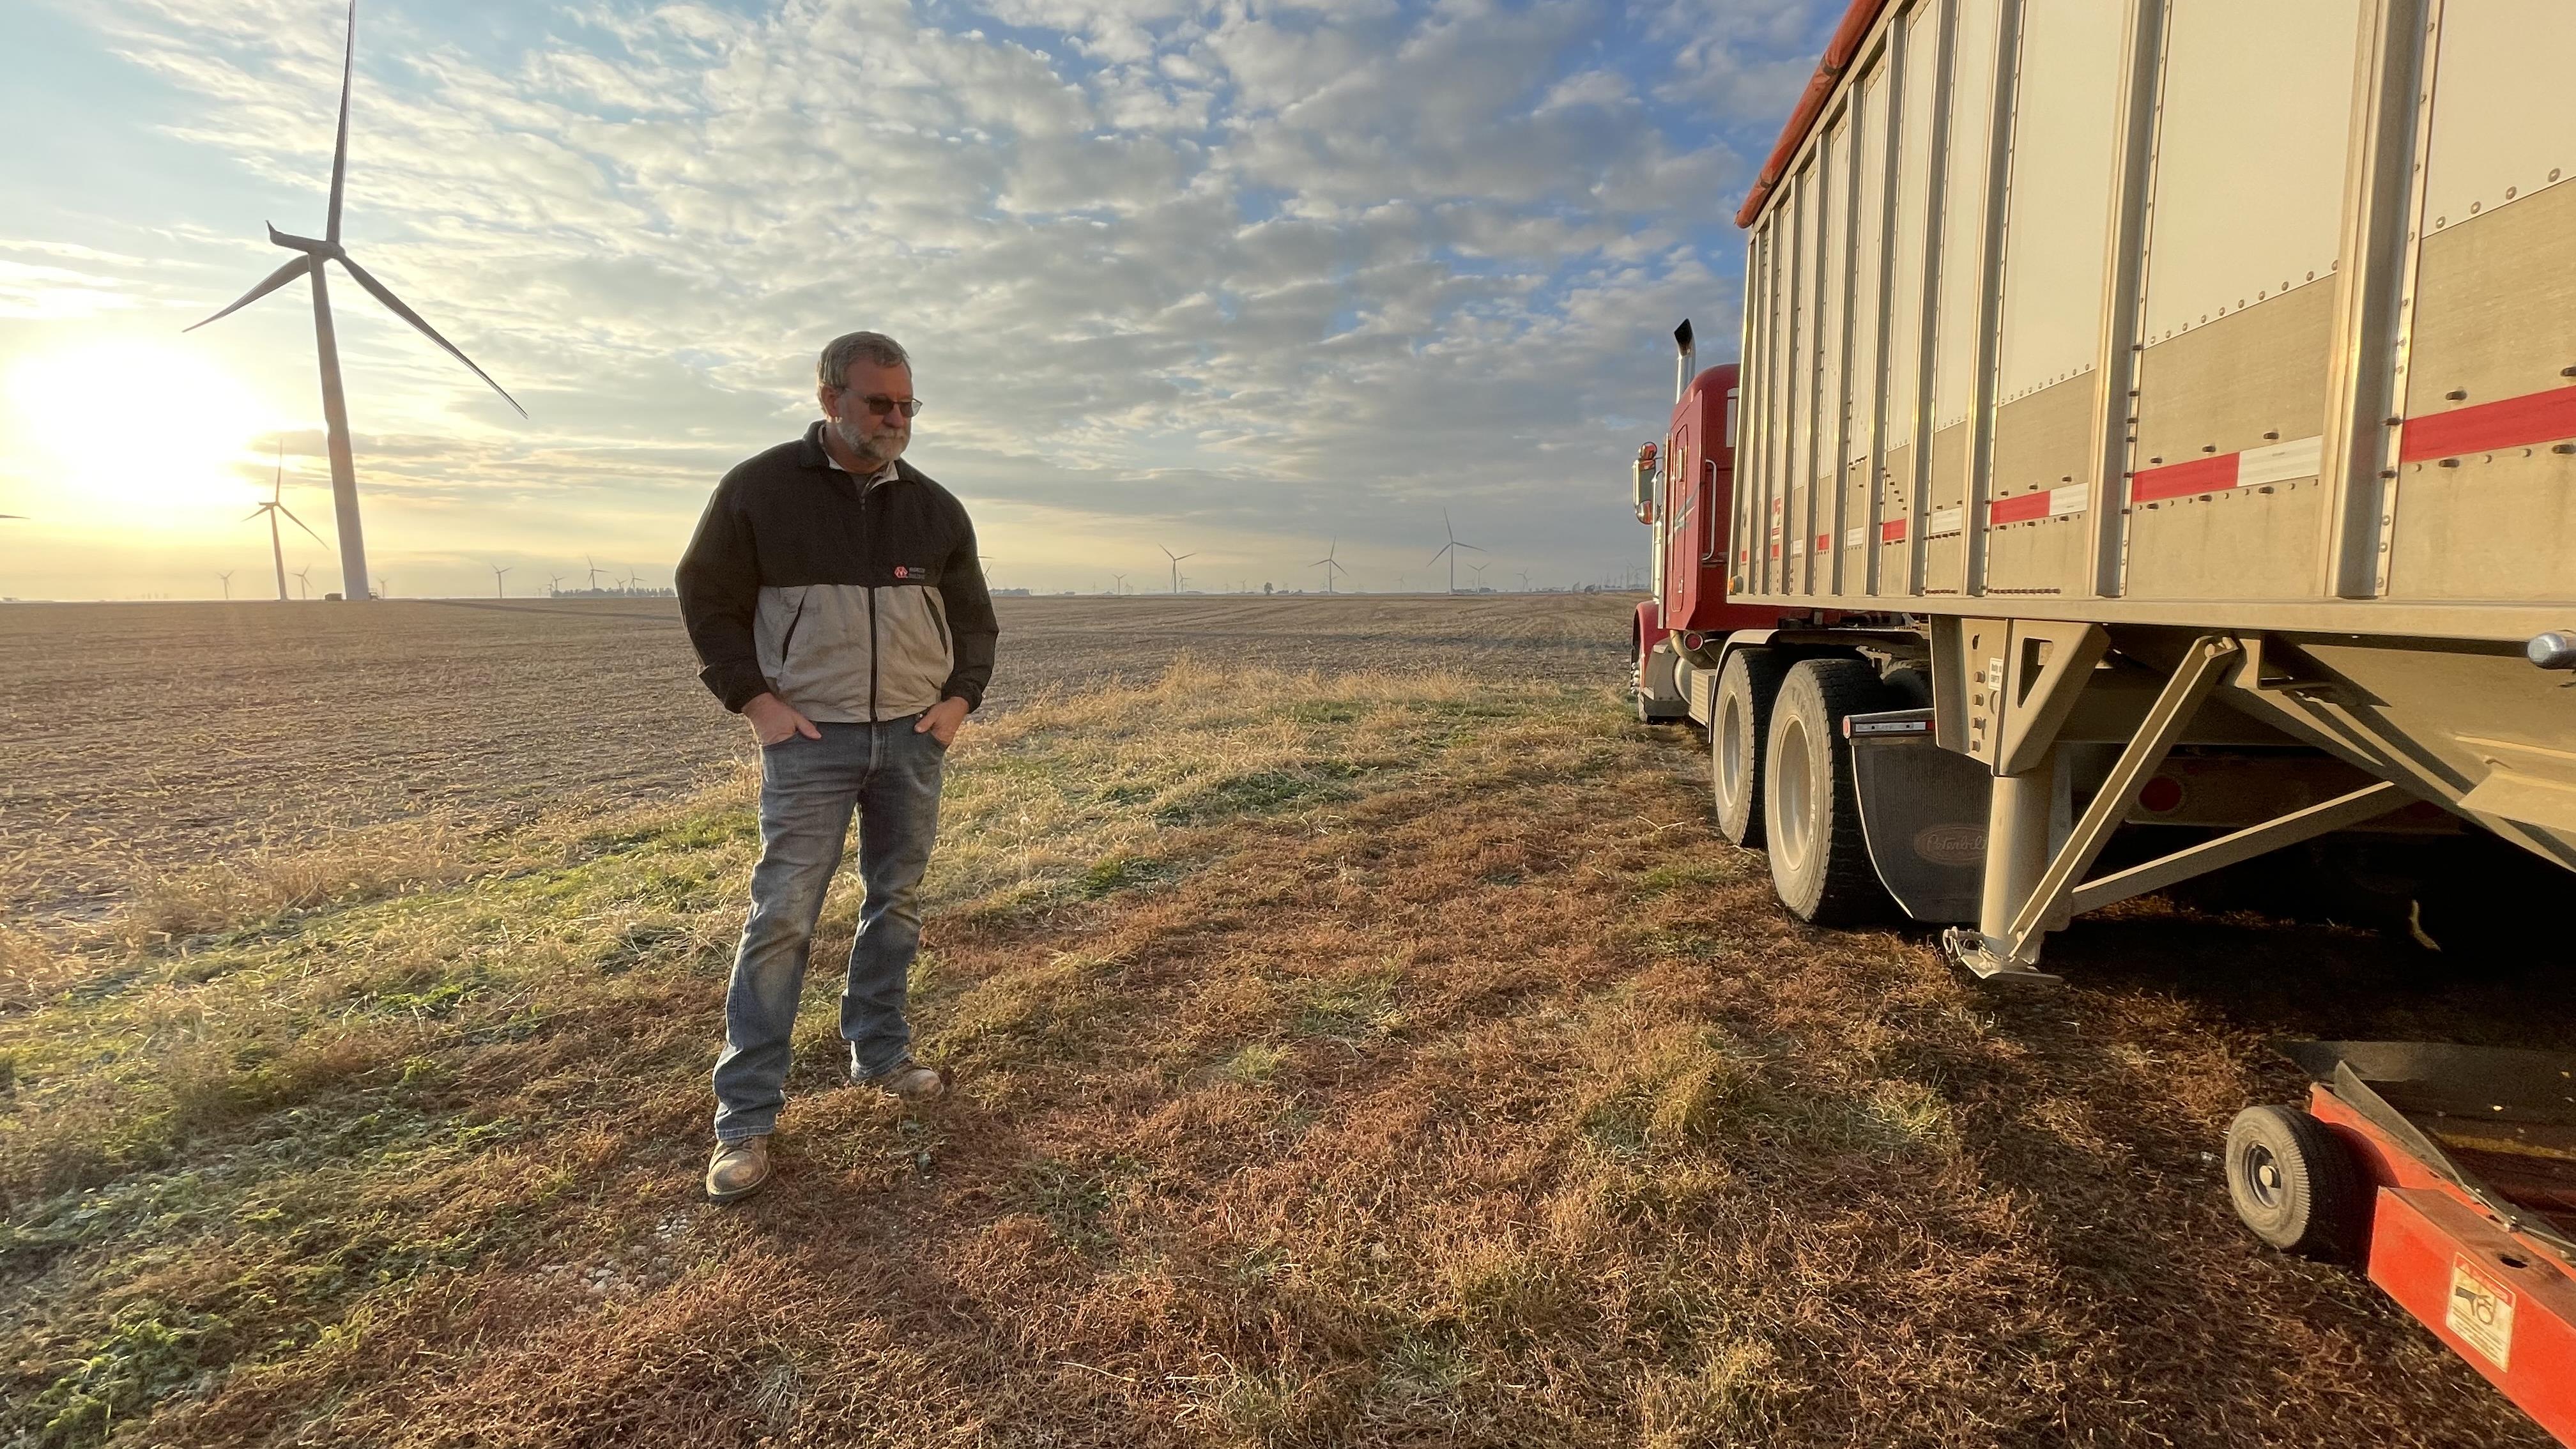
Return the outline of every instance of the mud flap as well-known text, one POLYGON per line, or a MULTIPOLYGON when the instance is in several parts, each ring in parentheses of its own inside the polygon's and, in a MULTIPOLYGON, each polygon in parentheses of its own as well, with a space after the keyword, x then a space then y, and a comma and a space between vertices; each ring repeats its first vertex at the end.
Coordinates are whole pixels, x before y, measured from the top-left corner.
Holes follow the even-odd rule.
POLYGON ((1868 853, 1881 882, 1913 920, 1938 924, 1975 924, 1980 910, 1991 778, 1983 763, 1934 744, 1931 709, 1917 708, 1847 716, 1844 727, 1853 748, 1854 781, 1868 853))

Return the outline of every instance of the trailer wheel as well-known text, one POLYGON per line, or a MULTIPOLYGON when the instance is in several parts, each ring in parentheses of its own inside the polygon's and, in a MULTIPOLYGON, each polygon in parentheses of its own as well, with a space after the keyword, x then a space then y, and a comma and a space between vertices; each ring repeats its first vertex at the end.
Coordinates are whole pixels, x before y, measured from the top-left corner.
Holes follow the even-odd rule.
POLYGON ((1746 849, 1759 849, 1763 842, 1763 769, 1773 705, 1787 666, 1768 648, 1750 647, 1729 652, 1722 667, 1712 703, 1709 727, 1712 789, 1718 829, 1724 838, 1746 849))
POLYGON ((1871 666, 1856 659, 1805 659, 1787 671, 1769 722, 1763 788, 1767 849, 1778 896, 1794 915, 1816 925, 1846 925, 1887 918, 1895 906, 1868 855, 1857 804, 1850 742, 1843 737, 1842 722, 1847 715, 1872 711, 1884 703, 1885 691, 1871 666))
POLYGON ((2261 1104, 2238 1113, 2226 1134, 2225 1171, 2230 1197, 2239 1216, 2256 1235, 2272 1246, 2305 1256, 2332 1261, 2349 1261, 2357 1257, 2365 1238, 2369 1204, 2349 1150, 2326 1127, 2301 1108, 2261 1104))

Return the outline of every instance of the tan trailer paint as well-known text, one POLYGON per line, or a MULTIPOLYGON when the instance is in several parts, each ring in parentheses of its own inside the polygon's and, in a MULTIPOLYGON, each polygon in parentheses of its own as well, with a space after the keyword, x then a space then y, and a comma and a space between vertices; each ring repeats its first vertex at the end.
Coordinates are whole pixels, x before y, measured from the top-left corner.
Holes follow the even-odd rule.
MULTIPOLYGON (((2007 929, 2023 905, 2060 920, 2080 881, 2035 900, 2036 877, 2070 861, 2045 821, 2057 717, 2107 658, 2192 684, 2177 739, 2204 697, 2576 867, 2576 682, 2525 660, 2525 641, 2576 624, 2576 114, 2564 94, 2576 66, 2576 4, 2544 0, 1915 0, 1888 6, 1748 228, 1744 433, 1730 523, 1729 598, 1816 620, 1908 625, 1930 635, 1939 738, 1995 772, 1982 947, 2003 970, 2034 960, 2038 933, 2007 929), (2006 733, 2030 741, 2021 759, 2000 754, 2006 733)), ((2399 797, 2376 794, 2297 828, 2314 830, 2399 797)), ((2133 752, 2155 722, 2142 697, 2133 752)))

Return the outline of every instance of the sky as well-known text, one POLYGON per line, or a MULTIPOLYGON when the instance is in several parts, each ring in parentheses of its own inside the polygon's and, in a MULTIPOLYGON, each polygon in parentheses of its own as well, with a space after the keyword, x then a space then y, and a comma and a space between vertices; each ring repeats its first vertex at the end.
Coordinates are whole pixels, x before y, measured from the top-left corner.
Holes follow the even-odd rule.
MULTIPOLYGON (((603 574, 663 586, 717 477, 816 418, 812 359, 825 340, 865 326, 904 342, 925 404, 908 458, 967 502, 996 588, 1163 591, 1178 552, 1186 589, 1320 588, 1331 550, 1350 589, 1434 588, 1444 525, 1484 550, 1460 585, 1563 587, 1636 571, 1646 544, 1628 509, 1628 462, 1669 410, 1672 327, 1692 317, 1708 363, 1734 353, 1743 245, 1731 218, 1842 8, 1841 0, 1454 0, 1296 4, 1171 0, 360 1, 345 236, 351 254, 513 393, 528 419, 335 271, 331 279, 371 570, 394 596, 529 594, 603 574)), ((263 231, 322 232, 345 21, 344 0, 6 0, 1 16, 0 195, 0 515, 0 597, 273 597, 267 524, 245 516, 273 491, 324 541, 334 536, 309 294, 302 281, 184 336, 287 259, 263 231)), ((336 550, 286 525, 285 568, 336 589, 336 550)))

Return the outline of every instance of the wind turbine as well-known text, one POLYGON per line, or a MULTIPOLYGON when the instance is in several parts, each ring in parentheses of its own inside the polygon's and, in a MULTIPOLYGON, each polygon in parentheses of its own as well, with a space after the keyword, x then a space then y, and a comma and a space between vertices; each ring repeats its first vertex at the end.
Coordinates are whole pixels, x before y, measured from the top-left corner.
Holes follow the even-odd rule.
POLYGON ((356 0, 350 0, 341 95, 324 238, 320 240, 281 233, 271 224, 266 228, 272 244, 299 253, 235 302, 184 331, 192 331, 232 313, 302 277, 310 279, 321 387, 346 600, 368 598, 366 565, 350 435, 332 315, 327 294, 327 264, 336 260, 364 290, 471 370, 525 418, 527 412, 483 370, 345 252, 342 241, 342 217, 354 59, 356 0))
POLYGON ((1460 550, 1486 552, 1479 547, 1456 539, 1448 511, 1443 508, 1444 532, 1448 537, 1443 549, 1435 553, 1429 562, 1437 564, 1445 554, 1449 560, 1449 594, 1457 593, 1455 573, 1460 550))
POLYGON ((222 571, 218 576, 222 584, 224 601, 229 601, 229 583, 233 571, 222 571))
POLYGON ((288 597, 286 587, 287 574, 283 567, 281 538, 277 521, 279 514, 294 522, 318 543, 325 543, 314 531, 282 504, 282 436, 279 445, 271 500, 258 506, 244 521, 257 518, 265 512, 271 525, 273 557, 279 600, 286 601, 288 597))
POLYGON ((299 594, 300 599, 309 601, 309 575, 310 565, 298 569, 294 576, 298 582, 299 594))
POLYGON ((1473 578, 1474 587, 1481 592, 1484 588, 1482 581, 1484 571, 1488 565, 1481 563, 1470 563, 1470 567, 1473 578))
POLYGON ((1113 574, 1113 588, 1110 592, 1114 596, 1125 594, 1124 581, 1126 575, 1122 574, 1113 574))
POLYGON ((1174 554, 1166 547, 1158 545, 1171 561, 1172 579, 1172 594, 1177 595, 1180 591, 1181 577, 1177 566, 1179 562, 1195 555, 1195 551, 1188 554, 1174 554))
POLYGON ((599 592, 599 578, 602 571, 595 563, 595 559, 587 555, 585 557, 589 579, 589 590, 594 593, 599 592))
POLYGON ((550 575, 549 597, 560 596, 560 586, 563 581, 563 576, 557 575, 550 575))
POLYGON ((501 566, 494 566, 492 571, 496 574, 496 598, 502 598, 506 597, 502 581, 505 574, 513 570, 514 566, 505 567, 501 566))
POLYGON ((1337 571, 1347 573, 1346 567, 1338 564, 1336 557, 1338 542, 1336 537, 1332 542, 1325 557, 1312 562, 1309 566, 1322 566, 1325 570, 1326 593, 1330 594, 1334 592, 1334 579, 1337 571))

